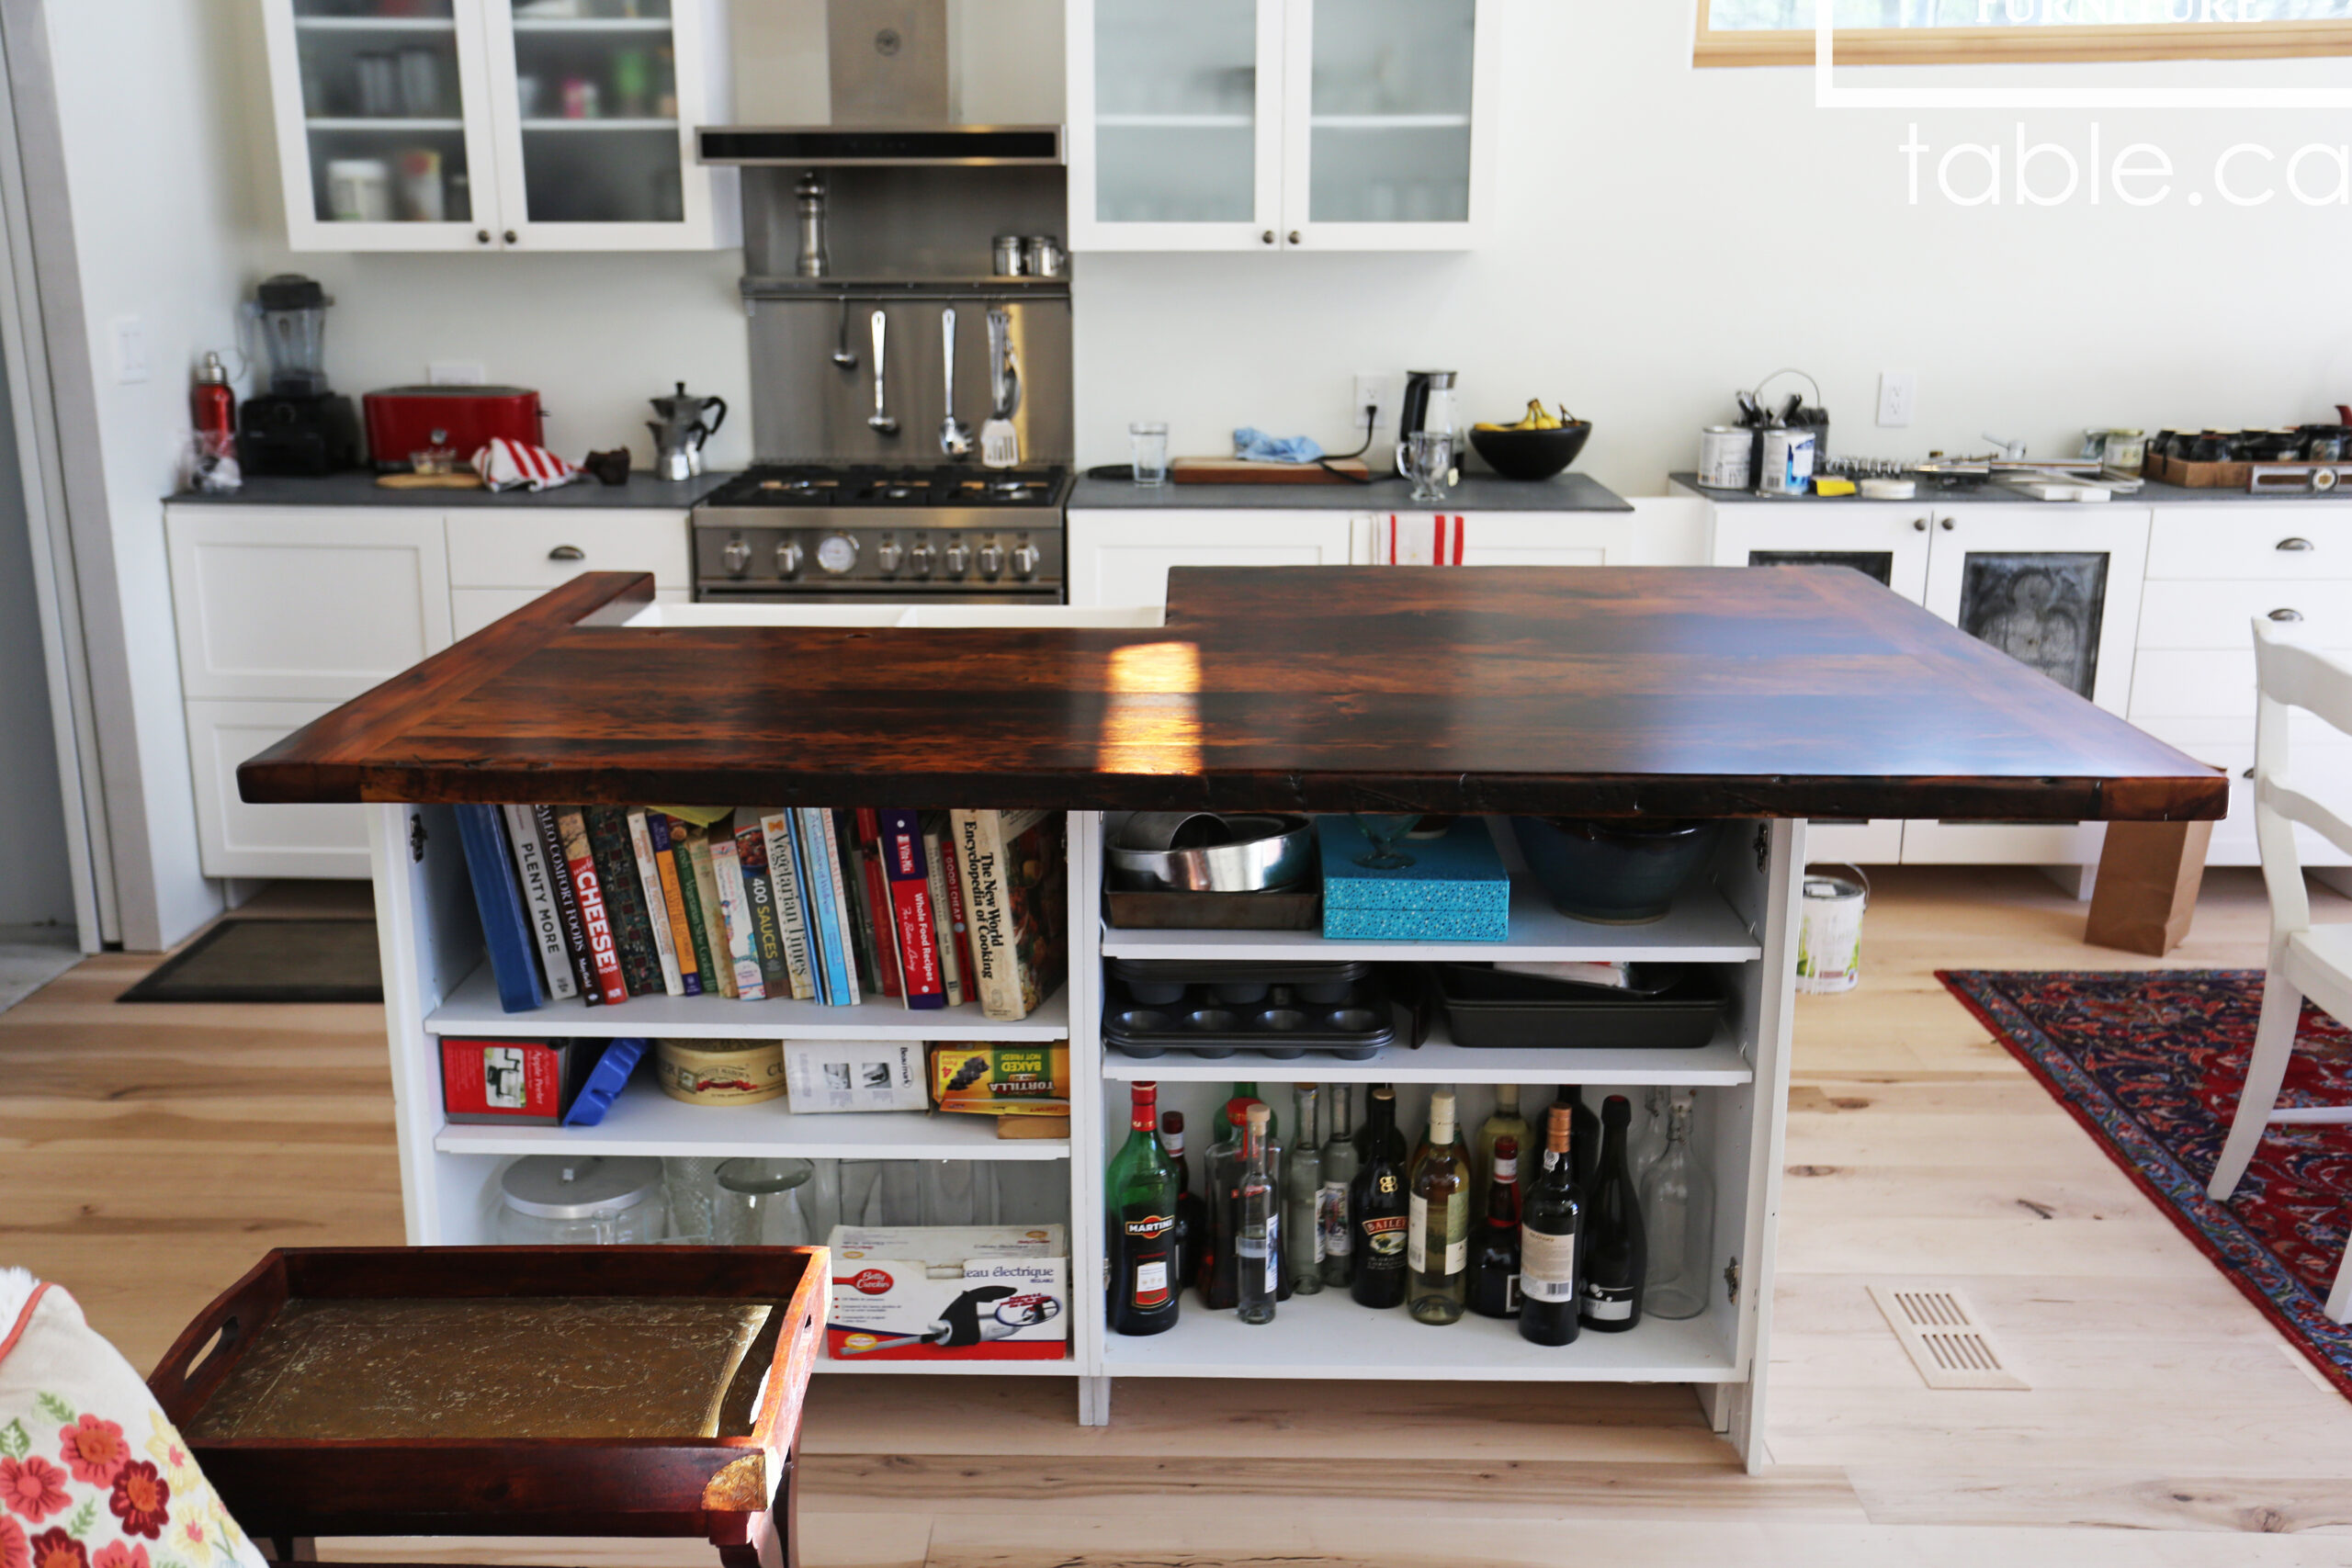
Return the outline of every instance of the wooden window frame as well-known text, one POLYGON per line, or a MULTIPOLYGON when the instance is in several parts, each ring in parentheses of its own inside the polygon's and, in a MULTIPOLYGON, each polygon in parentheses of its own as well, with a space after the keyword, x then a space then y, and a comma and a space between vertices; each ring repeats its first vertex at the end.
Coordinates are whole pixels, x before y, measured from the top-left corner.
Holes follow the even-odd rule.
MULTIPOLYGON (((1840 65, 2105 62, 2301 58, 2352 55, 2352 19, 2342 21, 1915 29, 1842 29, 1837 34, 1836 57, 1840 65)), ((1788 66, 1814 64, 1815 39, 1811 30, 1728 31, 1710 28, 1711 0, 1696 0, 1698 9, 1693 63, 1700 67, 1788 66)))

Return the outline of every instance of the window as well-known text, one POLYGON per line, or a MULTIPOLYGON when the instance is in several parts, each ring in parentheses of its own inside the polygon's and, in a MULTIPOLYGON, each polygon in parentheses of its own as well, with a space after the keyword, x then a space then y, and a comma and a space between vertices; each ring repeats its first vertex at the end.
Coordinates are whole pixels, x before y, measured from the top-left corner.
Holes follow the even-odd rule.
MULTIPOLYGON (((1835 0, 1838 62, 1842 64, 2270 58, 2352 54, 2352 0, 1835 0)), ((1700 0, 1695 63, 1703 66, 1810 64, 1814 58, 1815 0, 1700 0)))

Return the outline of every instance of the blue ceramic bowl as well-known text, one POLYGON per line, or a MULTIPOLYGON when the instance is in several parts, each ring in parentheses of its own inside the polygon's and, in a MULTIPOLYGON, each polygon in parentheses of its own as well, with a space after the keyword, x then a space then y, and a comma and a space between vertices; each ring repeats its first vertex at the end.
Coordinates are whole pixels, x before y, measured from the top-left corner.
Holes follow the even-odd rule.
POLYGON ((1666 917, 1676 895, 1701 874, 1713 853, 1726 824, 1721 820, 1612 820, 1519 816, 1510 820, 1524 858, 1558 911, 1578 919, 1609 924, 1646 924, 1666 917))

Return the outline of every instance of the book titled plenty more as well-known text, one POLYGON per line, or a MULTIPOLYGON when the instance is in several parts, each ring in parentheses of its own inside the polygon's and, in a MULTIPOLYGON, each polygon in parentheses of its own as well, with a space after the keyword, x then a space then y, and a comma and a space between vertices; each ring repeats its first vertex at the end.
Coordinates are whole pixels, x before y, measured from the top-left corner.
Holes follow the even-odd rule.
POLYGON ((559 999, 602 1007, 652 994, 854 1005, 878 996, 920 1011, 977 1003, 989 1021, 1023 1020, 1064 982, 1068 954, 1065 823, 1060 813, 1036 811, 467 805, 455 807, 493 976, 505 1011, 529 1010, 559 999))

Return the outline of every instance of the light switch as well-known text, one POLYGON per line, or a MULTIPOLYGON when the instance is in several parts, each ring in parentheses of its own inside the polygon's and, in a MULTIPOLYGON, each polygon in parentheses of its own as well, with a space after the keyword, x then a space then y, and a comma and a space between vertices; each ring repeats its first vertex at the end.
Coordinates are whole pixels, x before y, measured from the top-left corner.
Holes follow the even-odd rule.
POLYGON ((136 315, 115 318, 112 323, 115 377, 119 385, 142 384, 151 378, 147 341, 143 320, 136 315))
POLYGON ((438 386, 480 386, 487 383, 486 367, 481 361, 436 361, 427 363, 427 384, 438 386))

